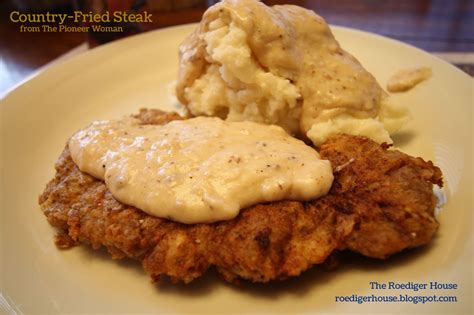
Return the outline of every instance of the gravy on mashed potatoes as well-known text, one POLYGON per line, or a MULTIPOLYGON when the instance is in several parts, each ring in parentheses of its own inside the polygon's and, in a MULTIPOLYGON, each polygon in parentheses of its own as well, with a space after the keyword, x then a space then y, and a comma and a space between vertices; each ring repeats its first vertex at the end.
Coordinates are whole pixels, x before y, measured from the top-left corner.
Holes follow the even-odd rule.
POLYGON ((177 86, 177 96, 193 115, 217 116, 230 121, 250 120, 263 123, 280 125, 291 134, 308 138, 318 146, 333 134, 342 133, 367 136, 378 142, 392 143, 390 135, 398 130, 408 119, 407 109, 388 102, 388 97, 372 75, 366 71, 356 59, 341 48, 323 19, 311 11, 291 5, 269 7, 255 0, 225 0, 206 10, 199 27, 180 45, 180 68, 177 86))

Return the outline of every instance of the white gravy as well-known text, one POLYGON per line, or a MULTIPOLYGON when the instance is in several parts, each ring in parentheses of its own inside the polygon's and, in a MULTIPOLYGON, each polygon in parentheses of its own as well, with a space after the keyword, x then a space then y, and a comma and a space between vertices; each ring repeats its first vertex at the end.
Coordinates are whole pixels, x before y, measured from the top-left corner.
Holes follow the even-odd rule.
POLYGON ((403 92, 407 91, 411 89, 421 82, 426 80, 432 76, 432 72, 430 68, 426 67, 421 67, 417 68, 405 69, 399 71, 392 76, 389 80, 387 84, 387 90, 393 93, 398 92, 403 92))
POLYGON ((259 203, 282 200, 296 200, 305 201, 318 198, 328 193, 333 181, 332 169, 329 161, 321 159, 316 151, 302 142, 289 136, 281 127, 264 125, 251 122, 227 122, 217 118, 200 117, 186 120, 173 121, 165 125, 144 125, 134 118, 95 122, 73 135, 68 144, 72 158, 81 171, 103 180, 115 198, 126 204, 134 206, 151 215, 189 224, 213 222, 235 218, 241 209, 259 203))

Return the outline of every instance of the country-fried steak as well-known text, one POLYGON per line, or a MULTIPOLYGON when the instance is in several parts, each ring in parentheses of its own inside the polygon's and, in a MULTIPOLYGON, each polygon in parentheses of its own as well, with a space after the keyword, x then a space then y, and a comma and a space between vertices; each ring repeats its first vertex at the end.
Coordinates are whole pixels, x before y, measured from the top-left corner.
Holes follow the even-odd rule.
MULTIPOLYGON (((231 282, 241 278, 256 282, 262 282, 296 276, 313 265, 323 263, 330 254, 338 250, 348 249, 366 256, 383 259, 404 249, 429 243, 439 226, 434 216, 436 200, 432 190, 434 184, 442 186, 441 171, 432 164, 380 145, 364 137, 337 135, 325 142, 320 149, 321 157, 331 160, 335 178, 330 193, 324 197, 308 202, 285 201, 256 205, 243 210, 235 219, 216 223, 187 225, 151 216, 133 207, 122 204, 113 198, 103 182, 81 172, 72 161, 67 144, 56 165, 56 175, 48 184, 39 201, 42 209, 49 222, 59 230, 56 240, 57 246, 65 248, 84 242, 95 249, 105 246, 114 259, 131 258, 142 261, 145 270, 156 280, 163 274, 175 281, 189 282, 203 274, 209 267, 214 266, 225 279, 231 282)), ((177 114, 143 109, 137 116, 144 124, 161 124, 180 118, 177 114)))

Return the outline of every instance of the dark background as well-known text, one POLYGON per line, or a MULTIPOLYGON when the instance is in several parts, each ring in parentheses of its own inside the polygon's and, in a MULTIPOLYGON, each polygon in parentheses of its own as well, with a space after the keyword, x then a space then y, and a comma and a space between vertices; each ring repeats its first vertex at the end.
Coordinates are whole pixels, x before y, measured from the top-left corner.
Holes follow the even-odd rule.
MULTIPOLYGON (((59 56, 85 42, 93 47, 118 38, 109 34, 97 35, 93 37, 83 33, 20 33, 19 25, 11 22, 9 16, 11 11, 16 10, 23 12, 70 12, 75 9, 92 10, 104 10, 104 6, 110 9, 128 10, 139 12, 145 10, 153 14, 153 24, 131 24, 123 25, 129 34, 186 23, 198 22, 206 8, 215 1, 209 0, 180 0, 176 1, 160 0, 80 0, 73 1, 65 0, 0 0, 0 94, 13 86, 30 74, 59 56)), ((466 0, 332 0, 288 1, 263 1, 268 4, 293 3, 314 10, 331 24, 346 26, 380 34, 403 41, 431 52, 474 52, 474 0, 466 0)), ((473 70, 472 64, 468 63, 460 66, 465 71, 472 74, 473 70)))

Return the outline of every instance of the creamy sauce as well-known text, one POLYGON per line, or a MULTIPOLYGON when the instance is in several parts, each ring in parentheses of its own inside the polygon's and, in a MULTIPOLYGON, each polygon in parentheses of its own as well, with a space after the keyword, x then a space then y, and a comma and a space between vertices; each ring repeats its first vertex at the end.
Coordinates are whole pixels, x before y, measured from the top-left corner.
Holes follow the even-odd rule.
POLYGON ((296 6, 288 5, 269 7, 255 0, 242 0, 238 1, 224 0, 207 10, 198 28, 180 45, 180 70, 177 87, 177 97, 195 115, 217 116, 232 121, 248 120, 279 125, 293 135, 310 137, 314 144, 319 145, 332 135, 341 132, 368 136, 379 142, 391 142, 389 134, 405 123, 409 115, 391 118, 379 114, 387 104, 388 97, 372 75, 352 56, 341 48, 324 19, 310 11, 296 6), (391 131, 384 127, 386 118, 390 119, 391 131), (347 118, 352 118, 351 123, 356 129, 347 128, 347 118))
POLYGON ((321 159, 316 151, 302 142, 291 137, 280 127, 263 125, 251 122, 227 122, 217 118, 200 117, 186 120, 173 121, 165 125, 142 125, 138 120, 131 118, 112 121, 98 121, 73 135, 68 144, 72 158, 81 171, 103 180, 115 198, 126 204, 134 206, 152 215, 188 224, 231 219, 238 215, 240 209, 259 203, 282 200, 310 200, 325 195, 330 189, 333 178, 330 162, 321 159))
POLYGON ((399 71, 392 76, 387 83, 387 87, 388 91, 393 92, 404 92, 410 90, 418 84, 427 79, 431 77, 432 73, 431 69, 427 67, 420 67, 418 68, 408 69, 404 69, 399 71))

